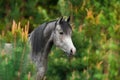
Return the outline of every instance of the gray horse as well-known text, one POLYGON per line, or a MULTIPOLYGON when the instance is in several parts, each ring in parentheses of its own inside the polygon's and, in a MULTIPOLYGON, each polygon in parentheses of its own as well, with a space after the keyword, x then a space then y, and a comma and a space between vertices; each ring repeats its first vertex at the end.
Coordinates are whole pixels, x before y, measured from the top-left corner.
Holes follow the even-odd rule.
POLYGON ((33 33, 32 31, 29 37, 29 39, 31 46, 31 54, 32 60, 36 63, 37 69, 37 75, 36 80, 41 80, 43 79, 47 68, 47 64, 48 54, 50 51, 53 45, 57 46, 58 47, 64 51, 68 56, 73 55, 75 54, 76 50, 76 49, 73 44, 71 37, 72 33, 72 29, 69 23, 70 22, 70 18, 69 16, 66 20, 62 18, 46 23, 43 24, 37 28, 33 30, 33 33))

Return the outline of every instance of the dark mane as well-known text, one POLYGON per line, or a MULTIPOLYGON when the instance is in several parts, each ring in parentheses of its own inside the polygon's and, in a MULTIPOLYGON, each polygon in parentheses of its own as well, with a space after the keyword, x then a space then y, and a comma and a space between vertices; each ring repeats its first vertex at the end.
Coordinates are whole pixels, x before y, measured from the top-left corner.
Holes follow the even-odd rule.
POLYGON ((43 51, 46 43, 47 41, 48 40, 44 37, 43 33, 48 24, 52 22, 55 22, 57 20, 52 20, 54 21, 51 21, 44 23, 35 29, 34 30, 31 34, 30 37, 31 44, 32 48, 31 46, 32 50, 32 54, 36 54, 43 51))
POLYGON ((45 45, 45 39, 43 35, 43 32, 47 24, 48 23, 45 23, 43 24, 38 27, 32 32, 30 40, 31 40, 32 49, 32 53, 37 53, 43 50, 43 49, 45 45))

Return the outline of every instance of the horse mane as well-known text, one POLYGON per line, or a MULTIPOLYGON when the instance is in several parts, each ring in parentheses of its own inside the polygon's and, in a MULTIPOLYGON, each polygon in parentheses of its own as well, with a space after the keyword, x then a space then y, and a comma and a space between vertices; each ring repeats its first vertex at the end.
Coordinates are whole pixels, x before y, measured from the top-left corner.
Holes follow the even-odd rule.
POLYGON ((36 54, 44 50, 42 49, 44 48, 45 44, 46 41, 44 37, 43 32, 47 24, 48 23, 45 23, 41 25, 34 30, 30 36, 30 38, 32 49, 32 53, 36 54))
POLYGON ((50 21, 46 23, 44 23, 35 29, 33 31, 30 35, 30 39, 32 51, 32 54, 36 54, 43 51, 46 43, 48 39, 49 38, 45 38, 44 35, 44 31, 48 24, 52 22, 55 22, 57 20, 52 20, 54 21, 50 21))

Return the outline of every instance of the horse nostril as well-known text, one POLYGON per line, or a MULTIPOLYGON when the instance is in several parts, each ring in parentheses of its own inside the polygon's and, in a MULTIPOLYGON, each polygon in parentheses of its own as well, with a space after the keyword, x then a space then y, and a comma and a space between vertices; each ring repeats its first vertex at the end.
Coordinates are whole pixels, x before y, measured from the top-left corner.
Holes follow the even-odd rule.
POLYGON ((76 49, 77 48, 72 48, 70 51, 70 55, 75 55, 76 49))
POLYGON ((73 54, 73 50, 71 49, 70 51, 70 55, 72 55, 73 54))

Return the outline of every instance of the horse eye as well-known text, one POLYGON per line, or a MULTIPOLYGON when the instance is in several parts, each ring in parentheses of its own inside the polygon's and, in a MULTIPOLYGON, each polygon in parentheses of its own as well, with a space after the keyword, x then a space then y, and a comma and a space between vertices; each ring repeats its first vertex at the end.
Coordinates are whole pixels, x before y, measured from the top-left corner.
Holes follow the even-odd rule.
POLYGON ((58 33, 62 35, 63 33, 64 32, 60 32, 58 33))

